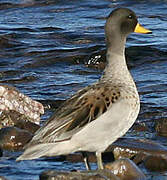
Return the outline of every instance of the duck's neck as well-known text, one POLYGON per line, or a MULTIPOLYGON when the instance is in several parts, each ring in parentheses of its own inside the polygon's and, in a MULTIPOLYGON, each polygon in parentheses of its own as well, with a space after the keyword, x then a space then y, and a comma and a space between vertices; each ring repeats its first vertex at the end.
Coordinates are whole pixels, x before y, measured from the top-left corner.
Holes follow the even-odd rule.
POLYGON ((122 35, 116 32, 112 32, 112 30, 110 33, 106 33, 106 41, 107 49, 107 53, 110 52, 110 53, 119 55, 124 56, 125 49, 126 37, 124 36, 120 36, 122 35))
MULTIPOLYGON (((106 81, 110 81, 111 80, 114 82, 119 83, 123 83, 125 82, 134 86, 134 82, 130 73, 127 67, 127 66, 124 53, 125 53, 125 42, 121 42, 123 43, 118 43, 108 44, 106 57, 107 61, 107 64, 102 77, 102 80, 106 81)), ((124 41, 126 41, 125 39, 124 41)))

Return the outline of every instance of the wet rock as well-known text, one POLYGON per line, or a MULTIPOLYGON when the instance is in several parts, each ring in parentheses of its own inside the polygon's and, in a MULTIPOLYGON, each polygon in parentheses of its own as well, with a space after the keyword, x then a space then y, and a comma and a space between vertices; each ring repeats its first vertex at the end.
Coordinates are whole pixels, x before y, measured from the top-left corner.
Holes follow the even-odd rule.
POLYGON ((162 156, 164 155, 159 156, 153 155, 149 155, 151 156, 147 156, 144 161, 144 164, 147 169, 151 171, 161 172, 166 171, 167 171, 167 156, 162 156))
MULTIPOLYGON (((83 157, 81 153, 72 153, 74 154, 70 154, 65 156, 61 156, 57 157, 57 160, 62 161, 66 161, 74 163, 79 162, 83 162, 83 157)), ((114 161, 114 157, 112 152, 104 152, 106 153, 102 153, 102 156, 103 162, 110 162, 114 161)), ((91 163, 96 163, 97 161, 95 154, 96 153, 87 152, 88 160, 91 163)))
POLYGON ((15 127, 26 130, 31 133, 34 134, 40 127, 40 126, 30 121, 20 120, 19 120, 15 123, 15 127))
POLYGON ((0 180, 7 180, 5 177, 1 176, 0 175, 0 180))
POLYGON ((133 158, 136 164, 144 160, 145 158, 146 157, 150 155, 157 155, 161 156, 162 155, 167 156, 167 149, 166 147, 159 144, 150 140, 144 139, 123 138, 120 138, 107 149, 106 151, 111 152, 113 152, 115 159, 126 158, 133 158))
POLYGON ((12 125, 14 124, 13 121, 12 116, 16 115, 19 116, 23 115, 24 117, 32 122, 39 124, 40 119, 40 115, 44 113, 44 109, 42 104, 38 102, 33 100, 27 96, 21 93, 13 87, 12 87, 5 85, 1 85, 0 88, 0 121, 1 127, 12 125))
POLYGON ((85 62, 86 66, 91 67, 97 68, 98 69, 102 69, 102 71, 105 67, 106 63, 106 50, 100 50, 102 51, 98 51, 93 54, 90 54, 92 55, 88 57, 85 62))
POLYGON ((4 156, 3 155, 3 151, 4 150, 0 149, 0 157, 4 156))
POLYGON ((167 118, 162 118, 157 120, 156 119, 156 123, 155 128, 158 135, 167 137, 167 118))
POLYGON ((117 160, 112 163, 106 164, 105 167, 106 168, 108 169, 113 173, 121 179, 119 180, 146 180, 146 177, 142 172, 136 165, 134 162, 126 158, 127 159, 121 159, 117 160))
MULTIPOLYGON (((63 157, 66 158, 64 160, 74 163, 77 162, 83 162, 83 157, 81 153, 72 153, 74 154, 70 154, 63 157)), ((96 157, 94 153, 87 153, 88 159, 88 161, 92 163, 93 161, 95 164, 96 160, 96 157)))
POLYGON ((13 111, 5 111, 1 112, 0 117, 0 128, 6 127, 9 126, 14 126, 19 127, 19 128, 28 130, 33 133, 40 127, 39 125, 32 122, 31 123, 32 119, 23 114, 21 114, 18 112, 11 110, 13 111))
POLYGON ((147 124, 142 123, 144 124, 136 123, 135 123, 132 128, 134 130, 137 132, 146 131, 150 130, 149 129, 146 125, 147 124))
POLYGON ((4 111, 0 111, 0 129, 7 126, 14 126, 14 122, 12 120, 10 116, 11 115, 7 113, 9 112, 4 111))
POLYGON ((153 171, 167 171, 167 148, 164 146, 150 140, 142 139, 124 138, 120 138, 120 139, 111 145, 107 150, 108 151, 112 151, 114 155, 115 159, 126 158, 130 158, 137 164, 144 163, 145 167, 150 170, 153 171))
POLYGON ((26 130, 22 130, 18 128, 14 127, 5 127, 7 128, 2 128, 0 131, 0 148, 6 150, 12 150, 16 151, 18 150, 22 150, 23 147, 32 139, 33 135, 27 131, 26 130))
POLYGON ((93 42, 89 39, 80 39, 72 42, 74 43, 72 44, 88 44, 93 42))
MULTIPOLYGON (((0 36, 0 48, 11 48, 16 46, 16 45, 12 43, 12 42, 9 38, 0 36)), ((1 6, 0 8, 1 10, 1 6)))
POLYGON ((40 174, 40 180, 71 180, 121 180, 112 173, 108 170, 102 170, 92 171, 76 172, 65 172, 50 170, 46 171, 45 171, 40 174))

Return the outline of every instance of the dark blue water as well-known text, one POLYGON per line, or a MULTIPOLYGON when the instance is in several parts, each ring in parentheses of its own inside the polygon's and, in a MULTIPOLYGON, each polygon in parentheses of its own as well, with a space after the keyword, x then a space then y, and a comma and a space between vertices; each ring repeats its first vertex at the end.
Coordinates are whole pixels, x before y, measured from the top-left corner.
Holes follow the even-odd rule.
MULTIPOLYGON (((46 109, 46 114, 41 118, 44 122, 51 114, 55 106, 55 102, 66 99, 79 89, 88 85, 95 81, 100 77, 103 70, 87 66, 96 53, 100 58, 96 57, 99 61, 103 59, 105 47, 104 34, 104 29, 105 17, 115 8, 120 7, 127 7, 135 11, 139 18, 139 22, 145 27, 153 31, 152 35, 131 34, 128 39, 126 52, 129 66, 139 89, 142 105, 141 112, 138 120, 143 121, 146 114, 152 112, 158 116, 154 117, 167 117, 167 34, 167 1, 163 0, 128 0, 124 1, 118 0, 83 0, 79 1, 69 0, 68 1, 62 0, 0 0, 0 83, 15 86, 22 92, 34 99, 40 101, 46 106, 51 105, 51 109, 46 109)), ((49 161, 43 160, 36 160, 16 163, 15 160, 19 153, 9 152, 5 152, 4 156, 0 160, 0 175, 4 176, 12 180, 34 180, 38 179, 39 175, 43 170, 52 169, 68 170, 75 169, 84 169, 83 163, 56 162, 56 160, 49 161)), ((166 178, 165 174, 156 174, 145 172, 150 178, 156 180, 166 178)), ((146 120, 155 118, 151 115, 146 120)), ((134 136, 130 132, 128 136, 134 136)), ((151 133, 148 137, 153 138, 151 133)))

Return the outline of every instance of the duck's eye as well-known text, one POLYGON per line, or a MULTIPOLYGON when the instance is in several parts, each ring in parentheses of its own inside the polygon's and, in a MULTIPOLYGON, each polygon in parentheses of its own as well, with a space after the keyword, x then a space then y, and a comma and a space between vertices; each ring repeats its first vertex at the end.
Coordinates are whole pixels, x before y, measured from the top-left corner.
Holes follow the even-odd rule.
POLYGON ((133 18, 131 14, 130 16, 129 14, 128 19, 132 19, 133 18))

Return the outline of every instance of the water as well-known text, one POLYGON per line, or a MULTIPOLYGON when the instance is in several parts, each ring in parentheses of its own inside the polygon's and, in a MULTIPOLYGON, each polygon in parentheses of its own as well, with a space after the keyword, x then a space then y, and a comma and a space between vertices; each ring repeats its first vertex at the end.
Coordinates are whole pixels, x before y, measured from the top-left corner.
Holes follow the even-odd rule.
MULTIPOLYGON (((104 33, 104 28, 105 18, 115 7, 128 7, 135 11, 139 18, 139 22, 147 28, 153 31, 152 35, 131 34, 128 39, 126 52, 129 66, 137 84, 141 97, 142 106, 139 121, 145 120, 145 114, 150 113, 147 120, 156 118, 161 117, 167 117, 167 113, 166 109, 167 105, 167 73, 166 69, 167 65, 167 0, 128 0, 124 1, 118 0, 83 0, 79 1, 51 0, 0 0, 0 83, 15 86, 22 92, 34 99, 41 101, 44 105, 51 105, 52 108, 46 112, 42 119, 43 122, 50 116, 57 101, 66 99, 77 90, 94 82, 100 77, 103 70, 85 66, 89 59, 94 54, 101 55, 105 48, 104 33)), ((63 170, 78 169, 83 170, 85 166, 81 163, 72 164, 68 162, 44 161, 38 160, 15 163, 15 159, 20 153, 6 152, 0 161, 0 174, 12 180, 26 179, 37 180, 41 171, 49 169, 59 169, 63 170)), ((159 180, 163 175, 157 175, 153 179, 159 180)))

